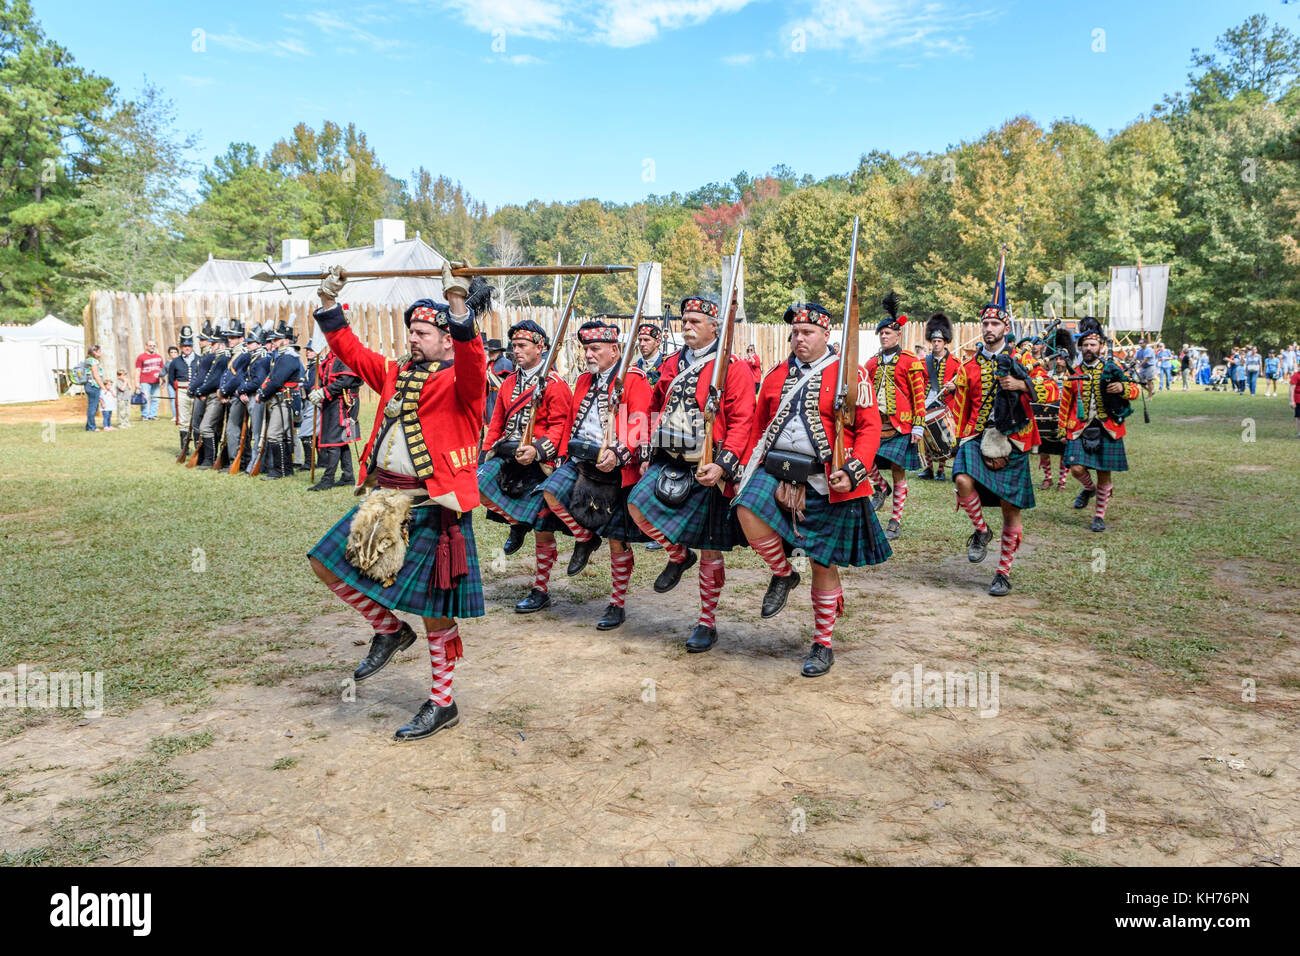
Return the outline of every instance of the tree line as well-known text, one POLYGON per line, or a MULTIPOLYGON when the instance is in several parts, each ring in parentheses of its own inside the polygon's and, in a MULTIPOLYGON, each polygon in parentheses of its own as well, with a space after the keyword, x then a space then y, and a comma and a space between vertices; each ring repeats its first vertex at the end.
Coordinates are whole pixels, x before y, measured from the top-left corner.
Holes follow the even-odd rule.
MULTIPOLYGON (((1023 115, 939 153, 864 152, 855 170, 817 180, 785 166, 635 203, 531 201, 490 210, 447 176, 421 166, 404 179, 391 174, 355 123, 299 124, 268 150, 237 142, 201 170, 165 94, 151 84, 129 99, 108 80, 80 68, 66 50, 44 35, 27 0, 0 0, 0 320, 29 321, 53 310, 76 320, 90 288, 150 291, 186 275, 206 258, 279 259, 281 238, 304 237, 318 250, 370 244, 375 218, 400 218, 438 250, 481 263, 575 261, 585 252, 604 262, 662 261, 665 301, 689 291, 719 292, 719 255, 745 226, 746 304, 751 321, 778 321, 791 301, 810 300, 841 308, 851 219, 860 215, 858 283, 868 314, 884 289, 898 289, 906 309, 920 318, 937 309, 968 320, 989 297, 999 246, 1008 246, 1007 289, 1018 316, 1077 315, 1103 310, 1110 266, 1135 263, 1172 265, 1164 339, 1219 348, 1244 341, 1270 348, 1300 337, 1300 38, 1258 14, 1216 38, 1212 52, 1192 51, 1186 85, 1119 130, 1104 134, 1067 117, 1045 125, 1023 115)), ((587 312, 630 313, 635 301, 631 282, 597 278, 583 283, 580 307, 587 312)), ((514 282, 506 295, 533 304, 550 301, 550 282, 514 282)))

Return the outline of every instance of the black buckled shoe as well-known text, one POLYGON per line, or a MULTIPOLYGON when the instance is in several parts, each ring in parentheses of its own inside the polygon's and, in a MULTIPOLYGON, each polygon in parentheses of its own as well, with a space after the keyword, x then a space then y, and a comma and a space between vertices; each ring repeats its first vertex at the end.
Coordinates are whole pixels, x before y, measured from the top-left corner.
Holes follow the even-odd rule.
POLYGON ((315 484, 308 487, 306 491, 318 491, 331 489, 337 485, 332 476, 325 475, 315 484))
POLYGON ((898 520, 891 518, 888 523, 884 533, 887 540, 896 540, 899 536, 901 528, 901 524, 898 520))
POLYGON ((419 739, 430 736, 443 729, 453 727, 459 723, 458 709, 454 699, 447 707, 439 706, 430 700, 426 700, 411 720, 394 733, 394 740, 406 741, 419 739))
POLYGON ((552 602, 549 593, 538 588, 533 588, 526 597, 514 605, 514 610, 518 613, 524 614, 537 612, 549 606, 552 602))
POLYGON ((621 606, 610 604, 596 625, 597 629, 602 630, 610 630, 621 626, 625 620, 625 609, 621 606))
POLYGON ((785 607, 789 594, 800 582, 800 575, 792 570, 790 575, 783 577, 773 575, 770 581, 762 602, 761 611, 761 617, 765 619, 773 617, 785 607))
POLYGON ((656 578, 653 587, 656 593, 665 593, 670 591, 678 584, 683 573, 697 562, 697 557, 694 552, 688 550, 686 559, 680 562, 669 562, 656 578))
POLYGON ((570 577, 580 573, 586 566, 591 556, 600 546, 602 539, 599 535, 593 535, 590 539, 584 542, 575 540, 574 549, 567 567, 567 573, 570 577))
POLYGON ((992 596, 1000 597, 1007 595, 1011 590, 1011 584, 1008 577, 1000 572, 997 572, 988 592, 992 596))
POLYGON ((1100 517, 1094 516, 1089 529, 1093 532, 1103 532, 1107 529, 1104 520, 1100 517))
POLYGON ((873 512, 879 513, 880 510, 885 500, 892 495, 892 487, 888 481, 885 481, 882 487, 874 491, 870 499, 873 512))
POLYGON ((921 472, 915 475, 915 478, 922 480, 935 480, 935 475, 932 465, 921 472))
POLYGON ((532 529, 531 525, 520 522, 520 523, 511 524, 508 538, 503 548, 504 554, 508 556, 517 552, 522 546, 526 539, 528 532, 532 529))
POLYGON ((805 677, 819 677, 825 675, 833 665, 834 659, 833 650, 829 646, 814 642, 802 667, 801 674, 805 677))
POLYGON ((689 653, 701 653, 709 651, 717 642, 717 633, 716 628, 701 624, 697 624, 684 644, 689 653))
POLYGON ((1088 489, 1086 488, 1081 490, 1073 503, 1074 509, 1084 509, 1095 495, 1095 489, 1088 489))
POLYGON ((987 555, 987 546, 993 535, 991 529, 984 531, 974 530, 968 541, 968 558, 971 563, 978 563, 983 561, 987 555))
POLYGON ((374 633, 368 654, 354 672, 353 679, 359 682, 375 674, 385 666, 396 651, 408 649, 415 640, 416 634, 409 624, 403 621, 401 629, 390 634, 374 633))

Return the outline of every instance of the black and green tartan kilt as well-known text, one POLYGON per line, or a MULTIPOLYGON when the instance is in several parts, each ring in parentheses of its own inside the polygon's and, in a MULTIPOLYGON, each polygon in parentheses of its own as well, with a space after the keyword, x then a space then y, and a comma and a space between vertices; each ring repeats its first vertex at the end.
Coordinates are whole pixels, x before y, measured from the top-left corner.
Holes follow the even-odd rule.
POLYGON ((921 464, 917 445, 911 441, 911 435, 899 433, 892 437, 881 441, 876 455, 875 464, 878 469, 887 469, 891 463, 905 469, 912 469, 919 468, 921 464))
MULTIPOLYGON (((531 491, 520 497, 510 497, 503 493, 497 482, 498 477, 504 464, 504 460, 494 457, 480 467, 478 471, 478 480, 480 495, 501 509, 514 520, 529 525, 536 525, 545 506, 542 491, 544 480, 535 485, 531 491)), ((486 507, 484 511, 490 520, 503 521, 502 517, 486 507)))
POLYGON ((797 535, 789 514, 776 504, 777 478, 760 470, 733 501, 733 507, 745 506, 775 531, 790 547, 801 549, 810 560, 822 565, 843 567, 881 564, 891 556, 892 550, 866 497, 833 503, 809 487, 806 493, 805 518, 799 522, 797 535))
POLYGON ((1039 441, 1038 454, 1055 455, 1064 456, 1066 448, 1065 443, 1058 441, 1044 440, 1039 441))
MULTIPOLYGON (((619 493, 619 504, 610 520, 601 528, 593 531, 601 537, 627 543, 642 542, 649 540, 634 523, 626 509, 629 488, 623 486, 619 493)), ((567 510, 570 506, 574 486, 579 476, 577 463, 570 459, 554 471, 543 485, 542 490, 553 495, 567 510)), ((537 526, 539 530, 572 534, 565 524, 548 513, 547 519, 537 526)))
POLYGON ((954 481, 958 474, 968 474, 973 480, 983 506, 992 506, 1004 501, 1020 509, 1034 508, 1035 501, 1028 454, 1013 448, 1006 466, 997 471, 987 468, 981 453, 979 437, 960 444, 950 470, 954 481))
POLYGON ((731 501, 724 495, 720 486, 706 487, 694 481, 687 500, 677 507, 666 506, 655 494, 654 485, 664 466, 660 461, 649 465, 646 473, 632 489, 628 498, 629 504, 636 506, 650 523, 671 542, 690 548, 727 551, 746 543, 738 521, 731 508, 731 501))
POLYGON ((1090 469, 1109 471, 1127 471, 1127 460, 1123 439, 1113 439, 1103 428, 1100 449, 1096 454, 1088 454, 1083 447, 1082 438, 1071 439, 1066 445, 1063 462, 1067 465, 1078 464, 1090 469))
POLYGON ((356 507, 349 511, 308 553, 347 584, 385 608, 432 618, 448 617, 463 618, 483 616, 484 608, 481 578, 470 512, 463 513, 458 523, 465 540, 468 573, 450 590, 435 587, 436 554, 441 528, 442 507, 434 505, 414 507, 411 512, 406 560, 399 574, 389 587, 365 575, 345 558, 345 549, 356 507))

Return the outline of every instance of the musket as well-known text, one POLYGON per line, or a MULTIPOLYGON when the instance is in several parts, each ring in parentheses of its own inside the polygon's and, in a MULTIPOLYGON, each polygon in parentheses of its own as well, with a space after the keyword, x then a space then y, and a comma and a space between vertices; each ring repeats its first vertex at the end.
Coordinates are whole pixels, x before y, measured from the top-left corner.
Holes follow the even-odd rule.
POLYGON ((855 279, 859 217, 855 216, 853 223, 842 336, 839 354, 839 380, 835 402, 835 436, 831 468, 832 473, 842 469, 847 456, 844 441, 844 428, 854 423, 857 403, 857 389, 859 310, 855 279))
POLYGON ((722 323, 718 331, 718 349, 715 356, 713 374, 705 407, 703 411, 705 422, 702 453, 697 466, 697 473, 714 462, 713 437, 714 425, 721 406, 732 345, 744 229, 742 225, 739 231, 722 305, 722 323))
MULTIPOLYGON (((634 266, 612 264, 567 266, 558 264, 539 266, 455 266, 451 271, 454 276, 463 277, 581 275, 602 275, 634 271, 634 266)), ((442 268, 418 268, 414 269, 373 270, 340 270, 340 278, 346 281, 352 279, 401 277, 412 278, 436 278, 442 275, 442 268)), ((320 281, 330 274, 324 271, 277 273, 273 271, 253 274, 252 279, 265 282, 282 281, 320 281)))
POLYGON ((243 455, 245 451, 247 430, 249 413, 246 405, 243 420, 241 424, 240 440, 237 453, 228 471, 228 475, 236 475, 239 471, 243 455))
MULTIPOLYGON (((576 293, 581 277, 580 273, 575 275, 562 313, 558 321, 553 334, 550 347, 542 364, 529 406, 525 411, 526 421, 520 442, 521 446, 533 443, 536 418, 543 400, 545 389, 559 351, 559 343, 563 342, 574 307, 576 293)), ((584 252, 580 264, 585 265, 589 254, 584 252)))
POLYGON ((622 402, 625 382, 631 363, 631 358, 638 328, 643 312, 649 285, 653 270, 647 268, 645 277, 641 285, 636 306, 626 339, 622 344, 622 352, 612 382, 612 389, 610 399, 610 413, 599 458, 615 442, 617 434, 617 409, 622 402))

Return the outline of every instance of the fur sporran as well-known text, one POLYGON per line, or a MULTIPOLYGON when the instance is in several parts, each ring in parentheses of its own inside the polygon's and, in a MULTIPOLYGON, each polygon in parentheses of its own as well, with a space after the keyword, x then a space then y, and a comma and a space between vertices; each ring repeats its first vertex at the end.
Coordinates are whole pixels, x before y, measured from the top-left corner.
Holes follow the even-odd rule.
POLYGON ((529 493, 547 477, 537 461, 525 466, 516 461, 512 456, 504 460, 496 478, 496 484, 504 496, 511 498, 519 498, 529 493))
POLYGON ((1090 455, 1096 455, 1100 453, 1102 446, 1102 427, 1098 424, 1094 423, 1086 427, 1080 435, 1081 444, 1084 452, 1090 455))
POLYGON ((361 503, 354 514, 345 549, 345 558, 368 577, 382 583, 385 588, 391 586, 404 564, 409 537, 409 521, 413 498, 402 490, 378 489, 371 492, 361 503))
POLYGON ((1013 449, 1009 438, 993 426, 985 428, 980 440, 980 450, 985 464, 990 470, 997 471, 1007 466, 1013 449))
POLYGON ((600 471, 594 464, 584 461, 577 462, 578 476, 574 484, 568 510, 576 522, 588 530, 597 531, 606 525, 614 515, 619 502, 619 493, 621 486, 621 469, 616 467, 609 472, 600 471))

